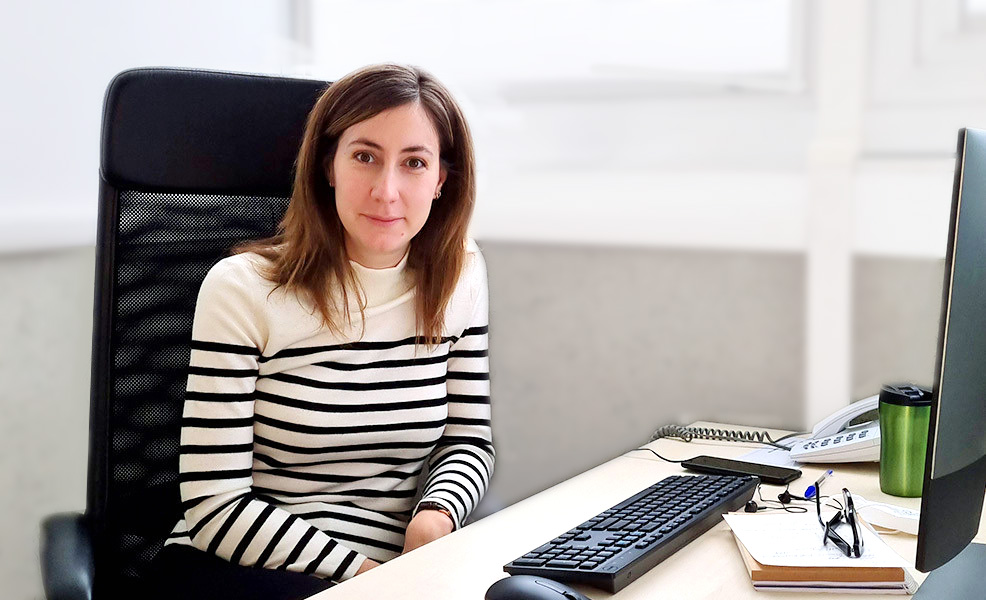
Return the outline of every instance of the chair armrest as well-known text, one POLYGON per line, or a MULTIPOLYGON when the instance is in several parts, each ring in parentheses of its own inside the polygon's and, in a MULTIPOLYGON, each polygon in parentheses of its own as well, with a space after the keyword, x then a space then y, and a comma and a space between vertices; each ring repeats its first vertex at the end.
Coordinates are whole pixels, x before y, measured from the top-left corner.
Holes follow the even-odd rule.
POLYGON ((77 513, 65 513, 47 516, 41 523, 41 571, 43 584, 47 600, 90 600, 92 596, 93 568, 93 553, 89 529, 84 515, 77 513))

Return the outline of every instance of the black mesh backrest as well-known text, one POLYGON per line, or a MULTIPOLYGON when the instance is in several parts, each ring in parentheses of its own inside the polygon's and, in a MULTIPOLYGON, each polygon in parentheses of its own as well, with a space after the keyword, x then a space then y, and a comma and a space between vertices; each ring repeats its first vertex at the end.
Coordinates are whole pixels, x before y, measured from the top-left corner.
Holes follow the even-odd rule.
POLYGON ((272 235, 287 203, 285 198, 122 192, 119 199, 119 227, 115 254, 116 276, 113 326, 110 407, 109 497, 115 499, 115 512, 109 516, 108 531, 117 550, 114 560, 124 576, 136 576, 160 548, 168 532, 180 516, 177 485, 178 434, 189 361, 189 346, 195 301, 200 283, 211 266, 228 252, 230 247, 244 240, 272 235))
POLYGON ((225 73, 163 69, 144 69, 122 73, 109 87, 104 117, 101 174, 102 178, 94 327, 89 488, 86 513, 95 537, 95 597, 116 596, 142 574, 181 515, 177 482, 179 432, 189 358, 189 343, 197 291, 208 269, 242 241, 271 235, 284 212, 290 192, 291 171, 307 113, 326 84, 321 82, 225 73), (257 155, 264 156, 265 165, 258 174, 257 155))

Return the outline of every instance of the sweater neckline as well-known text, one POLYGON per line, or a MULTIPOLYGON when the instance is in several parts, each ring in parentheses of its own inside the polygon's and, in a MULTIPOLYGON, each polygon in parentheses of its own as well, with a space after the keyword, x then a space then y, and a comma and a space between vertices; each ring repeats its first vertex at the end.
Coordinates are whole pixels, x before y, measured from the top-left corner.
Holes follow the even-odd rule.
POLYGON ((396 299, 409 290, 410 286, 409 272, 406 266, 409 252, 405 252, 401 260, 393 267, 377 269, 366 267, 352 260, 349 261, 366 301, 366 307, 371 308, 385 304, 396 299))

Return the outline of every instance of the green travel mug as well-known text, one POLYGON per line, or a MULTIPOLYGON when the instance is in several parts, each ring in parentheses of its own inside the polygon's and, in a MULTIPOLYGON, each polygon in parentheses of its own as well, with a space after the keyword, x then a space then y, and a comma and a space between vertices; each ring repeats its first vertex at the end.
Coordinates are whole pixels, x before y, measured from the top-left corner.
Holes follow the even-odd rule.
POLYGON ((879 418, 881 438, 880 463, 880 486, 882 492, 899 497, 918 497, 922 495, 931 407, 931 392, 909 384, 882 386, 879 398, 879 418))

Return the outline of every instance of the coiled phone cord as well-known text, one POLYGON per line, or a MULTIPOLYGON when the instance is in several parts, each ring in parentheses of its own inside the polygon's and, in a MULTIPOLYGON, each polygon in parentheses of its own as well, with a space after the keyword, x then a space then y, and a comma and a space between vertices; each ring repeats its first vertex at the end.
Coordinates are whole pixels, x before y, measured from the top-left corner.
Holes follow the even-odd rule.
POLYGON ((693 439, 704 439, 726 441, 761 443, 786 450, 790 448, 777 443, 783 440, 801 433, 795 433, 784 436, 775 440, 765 431, 744 431, 694 427, 684 427, 676 425, 667 425, 656 430, 651 437, 651 442, 664 438, 676 438, 689 443, 693 439))

